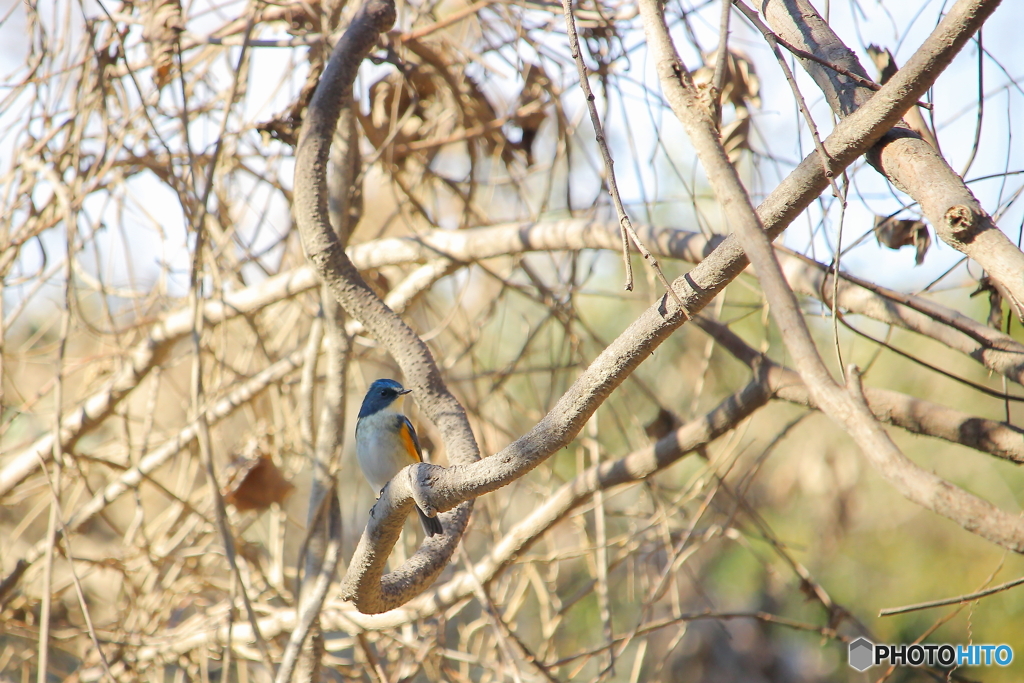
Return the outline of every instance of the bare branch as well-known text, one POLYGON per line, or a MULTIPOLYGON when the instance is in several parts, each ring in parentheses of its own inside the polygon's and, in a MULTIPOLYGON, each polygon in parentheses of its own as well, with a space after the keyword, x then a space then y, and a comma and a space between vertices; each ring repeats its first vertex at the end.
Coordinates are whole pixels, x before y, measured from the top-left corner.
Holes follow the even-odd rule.
MULTIPOLYGON (((872 414, 879 420, 917 434, 938 438, 1020 464, 1024 462, 1024 430, 1013 425, 972 415, 929 401, 886 389, 864 387, 864 394, 872 414)), ((695 322, 733 355, 753 369, 766 368, 773 397, 813 408, 820 408, 797 373, 774 362, 751 348, 726 326, 700 316, 695 322)))
MULTIPOLYGON (((943 241, 978 262, 1015 300, 1019 311, 1024 300, 1024 254, 996 225, 960 177, 937 151, 908 126, 901 123, 888 133, 883 142, 868 155, 868 161, 897 187, 917 201, 926 217, 943 241)), ((763 0, 761 9, 767 21, 781 37, 800 48, 837 62, 865 78, 866 73, 854 54, 839 39, 807 0, 763 0)), ((940 56, 937 39, 964 40, 974 33, 999 4, 998 0, 956 4, 941 22, 947 31, 941 35, 936 32, 908 61, 906 67, 926 62, 940 72, 950 60, 940 56)), ((841 117, 848 116, 873 95, 870 89, 813 61, 801 58, 802 65, 821 88, 834 112, 841 117)))
MULTIPOLYGON (((363 614, 337 601, 329 605, 322 615, 322 623, 329 628, 376 630, 396 627, 437 614, 473 594, 477 585, 488 586, 516 561, 541 536, 576 508, 590 500, 594 493, 641 481, 676 462, 685 455, 700 449, 734 428, 771 399, 767 374, 755 371, 755 377, 743 389, 728 397, 705 415, 693 420, 649 446, 616 460, 606 461, 589 468, 551 494, 545 502, 507 532, 470 571, 461 571, 442 585, 434 587, 406 604, 381 615, 363 614)), ((226 628, 195 632, 168 633, 140 650, 140 660, 179 655, 194 649, 225 641, 229 635, 226 628)), ((294 611, 283 611, 260 622, 261 631, 271 636, 294 628, 294 611)), ((240 624, 231 635, 234 642, 241 644, 248 643, 252 633, 240 624)))
MULTIPOLYGON (((360 10, 337 45, 307 111, 296 154, 294 214, 306 254, 337 300, 395 357, 425 414, 440 428, 450 463, 459 464, 476 461, 480 455, 465 412, 448 390, 428 349, 415 333, 371 291, 345 253, 343 244, 328 222, 325 163, 341 109, 351 100, 351 90, 359 64, 377 41, 379 34, 389 29, 395 20, 395 6, 385 0, 369 0, 360 10)), ((432 582, 448 562, 468 522, 471 504, 467 503, 446 518, 446 533, 441 539, 428 542, 401 567, 382 577, 387 557, 398 538, 406 512, 413 503, 412 491, 389 485, 384 496, 386 506, 399 501, 401 514, 373 514, 342 582, 342 593, 355 601, 361 611, 381 612, 403 603, 432 582)), ((424 508, 429 514, 434 508, 424 508)))
MULTIPOLYGON (((820 358, 792 292, 786 283, 765 231, 723 149, 712 121, 699 105, 699 98, 687 71, 682 67, 671 41, 661 8, 655 0, 641 0, 640 7, 648 39, 667 100, 687 131, 729 221, 756 270, 787 347, 812 397, 825 413, 844 426, 879 473, 908 499, 956 522, 966 529, 1015 552, 1024 552, 1024 519, 1013 516, 919 467, 903 455, 880 426, 868 409, 859 386, 859 374, 854 367, 847 377, 853 382, 845 391, 834 382, 820 358)), ((962 20, 964 9, 973 3, 967 0, 957 3, 919 52, 930 53, 935 35, 963 31, 971 22, 962 20)), ((896 81, 895 76, 876 96, 881 97, 896 81)))

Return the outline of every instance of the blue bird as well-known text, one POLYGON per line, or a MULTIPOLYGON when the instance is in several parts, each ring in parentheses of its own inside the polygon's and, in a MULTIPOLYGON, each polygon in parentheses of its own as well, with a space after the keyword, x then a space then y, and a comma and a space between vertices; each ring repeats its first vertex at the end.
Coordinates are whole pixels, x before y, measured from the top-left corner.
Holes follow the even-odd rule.
MULTIPOLYGON (((360 409, 355 430, 357 459, 365 477, 375 491, 382 491, 386 484, 402 469, 411 464, 423 461, 421 448, 415 430, 407 417, 393 408, 395 402, 398 398, 412 392, 393 379, 378 379, 371 384, 360 409)), ((429 517, 417 506, 421 523, 428 537, 445 533, 437 517, 429 517)))

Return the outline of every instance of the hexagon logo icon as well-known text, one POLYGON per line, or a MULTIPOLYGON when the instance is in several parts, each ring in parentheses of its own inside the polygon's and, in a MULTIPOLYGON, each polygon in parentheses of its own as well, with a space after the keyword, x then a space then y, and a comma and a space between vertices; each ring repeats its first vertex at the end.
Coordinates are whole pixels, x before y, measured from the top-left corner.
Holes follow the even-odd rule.
POLYGON ((862 637, 857 639, 849 644, 849 665, 858 671, 862 672, 869 668, 873 665, 873 643, 862 637))

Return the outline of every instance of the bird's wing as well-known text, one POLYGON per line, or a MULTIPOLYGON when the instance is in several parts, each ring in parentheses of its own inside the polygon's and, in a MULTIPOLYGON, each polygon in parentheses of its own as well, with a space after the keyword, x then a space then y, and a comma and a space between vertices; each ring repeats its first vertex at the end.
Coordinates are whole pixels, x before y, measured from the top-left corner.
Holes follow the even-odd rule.
POLYGON ((408 418, 404 415, 399 415, 400 422, 399 429, 403 443, 408 453, 418 462, 423 462, 422 451, 416 432, 408 418))

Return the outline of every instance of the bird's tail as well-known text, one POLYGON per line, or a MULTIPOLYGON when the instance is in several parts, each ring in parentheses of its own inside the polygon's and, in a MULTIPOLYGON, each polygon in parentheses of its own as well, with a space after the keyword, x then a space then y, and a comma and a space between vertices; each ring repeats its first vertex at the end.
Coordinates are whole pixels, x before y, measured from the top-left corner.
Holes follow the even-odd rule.
POLYGON ((416 509, 418 513, 423 528, 427 536, 442 535, 444 530, 438 518, 428 516, 421 510, 417 507, 416 509))

